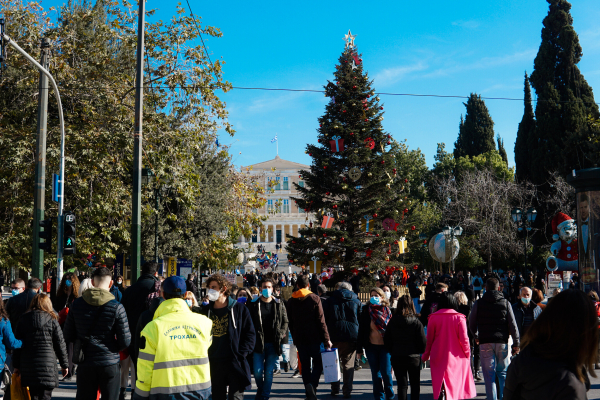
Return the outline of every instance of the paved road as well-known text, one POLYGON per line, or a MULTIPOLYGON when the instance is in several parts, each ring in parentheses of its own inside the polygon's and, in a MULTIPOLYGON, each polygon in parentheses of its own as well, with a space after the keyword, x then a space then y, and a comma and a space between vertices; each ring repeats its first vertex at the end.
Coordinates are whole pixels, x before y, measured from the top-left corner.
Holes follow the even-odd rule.
MULTIPOLYGON (((281 375, 275 377, 271 399, 277 400, 304 399, 305 397, 301 379, 291 379, 292 373, 284 373, 283 370, 281 375)), ((354 389, 352 399, 356 399, 365 400, 373 398, 372 391, 372 382, 369 368, 364 368, 355 374, 354 389)), ((75 379, 70 382, 61 382, 60 387, 53 392, 53 399, 57 400, 70 399, 74 399, 76 386, 75 379)), ((433 399, 430 374, 429 369, 424 369, 421 374, 421 399, 425 400, 429 400, 433 399)), ((322 383, 319 386, 317 396, 321 399, 327 399, 331 400, 335 398, 341 400, 343 396, 339 395, 334 397, 330 395, 330 389, 329 384, 322 383)), ((592 387, 588 394, 588 399, 600 399, 600 378, 591 378, 592 387)), ((476 384, 478 396, 476 399, 485 399, 485 388, 482 382, 476 384)), ((246 393, 245 398, 249 400, 254 398, 256 385, 252 385, 254 389, 246 393)), ((128 391, 127 400, 131 397, 128 391)))

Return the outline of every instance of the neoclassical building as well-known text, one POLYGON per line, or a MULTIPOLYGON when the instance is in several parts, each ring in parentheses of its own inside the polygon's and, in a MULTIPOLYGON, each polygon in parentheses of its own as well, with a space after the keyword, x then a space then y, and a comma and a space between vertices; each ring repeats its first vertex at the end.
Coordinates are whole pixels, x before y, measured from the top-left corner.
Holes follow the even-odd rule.
POLYGON ((264 222, 264 227, 254 232, 251 238, 240 238, 239 244, 245 244, 249 242, 255 245, 262 244, 269 251, 274 251, 277 243, 283 244, 283 251, 285 252, 286 235, 290 234, 294 236, 298 236, 298 230, 314 220, 314 215, 305 213, 303 209, 299 209, 291 197, 297 197, 298 193, 293 183, 303 186, 304 184, 299 175, 299 170, 309 170, 309 166, 286 160, 277 156, 273 159, 242 168, 247 174, 264 175, 264 188, 272 187, 273 191, 267 191, 267 202, 263 208, 254 211, 261 215, 268 215, 268 220, 264 222), (270 186, 269 181, 274 181, 270 186))

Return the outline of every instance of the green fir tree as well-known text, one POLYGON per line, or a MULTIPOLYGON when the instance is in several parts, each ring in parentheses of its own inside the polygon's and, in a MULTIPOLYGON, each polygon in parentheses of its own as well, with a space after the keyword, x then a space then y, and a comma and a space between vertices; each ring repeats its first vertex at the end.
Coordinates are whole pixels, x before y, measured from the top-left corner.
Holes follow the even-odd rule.
POLYGON ((531 179, 536 183, 545 183, 552 172, 557 171, 562 175, 566 174, 571 170, 591 166, 598 161, 587 153, 586 139, 589 135, 588 117, 598 118, 599 114, 598 106, 595 102, 592 90, 577 66, 583 54, 577 35, 573 27, 573 19, 570 13, 571 5, 567 0, 547 0, 550 5, 548 14, 543 21, 542 40, 539 50, 534 62, 534 70, 529 80, 538 97, 535 112, 536 124, 535 137, 529 142, 535 146, 530 146, 529 166, 531 179))
POLYGON ((465 105, 466 110, 464 121, 462 115, 459 127, 459 135, 454 147, 454 158, 458 158, 466 156, 473 157, 496 149, 494 137, 493 121, 485 104, 481 97, 472 92, 465 105))
POLYGON ((514 150, 516 170, 516 177, 519 182, 531 181, 531 170, 530 159, 532 150, 536 147, 534 142, 535 140, 535 131, 536 123, 532 103, 531 89, 527 73, 525 73, 524 84, 524 112, 522 120, 519 124, 514 150))
POLYGON ((411 214, 418 202, 412 200, 412 193, 417 192, 424 196, 423 175, 427 173, 422 154, 409 153, 404 144, 396 142, 382 127, 383 107, 371 84, 355 46, 348 44, 340 57, 334 75, 336 80, 325 85, 326 96, 330 98, 324 115, 319 118, 318 145, 307 144, 307 152, 313 159, 310 170, 300 172, 306 186, 295 185, 301 196, 294 199, 306 212, 316 214, 316 219, 299 232, 299 237, 288 236, 287 246, 288 258, 293 264, 308 266, 313 272, 313 259, 320 261, 323 268, 341 264, 346 270, 359 267, 366 267, 370 269, 383 269, 402 265, 403 255, 398 255, 402 237, 412 240, 419 235, 416 227, 411 225, 411 214), (322 228, 322 223, 329 215, 336 219, 331 228, 322 228), (411 157, 423 164, 423 168, 415 168, 415 163, 405 163, 404 156, 411 157))

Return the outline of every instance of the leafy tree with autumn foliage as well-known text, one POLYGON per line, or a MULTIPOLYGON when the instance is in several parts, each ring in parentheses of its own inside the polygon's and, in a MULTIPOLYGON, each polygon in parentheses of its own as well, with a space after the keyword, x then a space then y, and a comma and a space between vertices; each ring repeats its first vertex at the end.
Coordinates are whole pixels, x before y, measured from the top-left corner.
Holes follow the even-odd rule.
MULTIPOLYGON (((95 4, 70 2, 60 9, 60 16, 52 9, 46 11, 37 3, 24 3, 18 0, 0 0, 0 7, 6 20, 6 33, 30 54, 37 56, 42 36, 51 40, 52 55, 49 68, 60 88, 66 124, 65 209, 77 214, 78 254, 65 260, 67 266, 93 253, 106 257, 129 252, 131 215, 134 102, 135 87, 137 4, 128 1, 98 0, 95 4)), ((158 182, 167 182, 169 189, 159 209, 163 239, 161 251, 190 257, 205 252, 226 252, 240 232, 248 232, 258 221, 247 212, 232 205, 241 198, 260 198, 261 189, 238 177, 225 150, 214 147, 217 131, 221 128, 233 136, 224 103, 215 95, 216 90, 228 91, 231 85, 223 80, 221 59, 210 63, 198 41, 198 33, 191 17, 178 5, 176 15, 169 21, 146 22, 145 36, 147 61, 144 73, 144 167, 152 169, 158 182), (213 198, 223 201, 212 215, 205 206, 213 198)), ((38 81, 39 74, 25 58, 7 48, 8 62, 0 83, 0 237, 0 267, 15 266, 28 269, 31 255, 34 169, 38 81)), ((60 138, 55 100, 51 93, 49 97, 49 113, 47 155, 47 176, 58 169, 60 138)), ((149 237, 153 233, 155 213, 153 185, 142 190, 143 225, 145 229, 144 254, 152 254, 154 247, 149 237)), ((214 38, 222 36, 218 28, 201 25, 202 34, 214 38)), ((57 205, 46 200, 46 217, 56 216, 57 205)), ((53 254, 45 254, 46 266, 56 259, 53 254)), ((50 189, 47 185, 46 199, 50 199, 50 189)))

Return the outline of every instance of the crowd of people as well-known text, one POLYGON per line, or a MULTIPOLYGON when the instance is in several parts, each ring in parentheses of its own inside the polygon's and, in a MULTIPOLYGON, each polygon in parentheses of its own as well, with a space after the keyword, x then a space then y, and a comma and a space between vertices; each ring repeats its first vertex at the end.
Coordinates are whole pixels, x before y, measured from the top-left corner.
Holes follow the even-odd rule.
POLYGON ((321 352, 336 348, 342 377, 326 390, 332 395, 352 396, 354 375, 366 357, 371 372, 373 397, 378 400, 403 399, 420 397, 420 372, 425 362, 430 367, 434 398, 453 400, 476 397, 475 380, 484 380, 487 399, 528 399, 542 396, 553 399, 586 399, 590 376, 598 366, 598 294, 569 289, 556 294, 545 305, 536 295, 536 280, 527 273, 525 279, 515 274, 474 276, 461 272, 454 274, 382 274, 368 290, 368 301, 363 305, 358 296, 363 276, 357 270, 328 289, 319 274, 248 273, 241 288, 221 274, 213 274, 205 280, 205 293, 200 293, 197 276, 160 278, 156 262, 144 263, 139 280, 125 289, 123 278, 101 265, 89 276, 66 273, 54 296, 41 293, 42 283, 34 277, 26 283, 18 278, 11 283, 12 297, 0 307, 0 361, 28 387, 33 400, 50 399, 59 382, 57 362, 66 381, 77 373, 77 399, 125 399, 128 386, 132 385, 132 399, 242 399, 255 381, 257 400, 272 398, 272 384, 280 369, 294 371, 293 377, 301 377, 307 400, 316 400, 323 369, 321 352), (404 279, 408 294, 398 295, 396 278, 404 279), (281 295, 284 287, 291 287, 291 297, 281 295))

